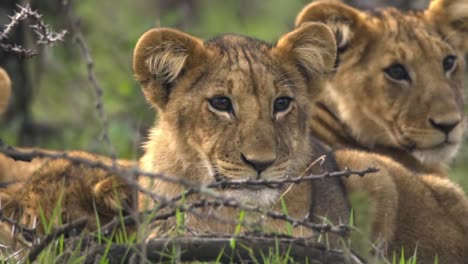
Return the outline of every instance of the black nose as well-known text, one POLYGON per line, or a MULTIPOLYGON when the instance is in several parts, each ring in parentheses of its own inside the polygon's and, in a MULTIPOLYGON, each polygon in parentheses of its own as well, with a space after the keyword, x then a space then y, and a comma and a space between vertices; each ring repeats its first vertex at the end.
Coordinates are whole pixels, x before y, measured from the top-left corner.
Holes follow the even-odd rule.
POLYGON ((249 159, 243 154, 241 152, 241 158, 243 161, 244 162, 255 169, 258 173, 259 174, 270 166, 275 162, 275 159, 269 160, 265 160, 249 159))
POLYGON ((445 133, 445 134, 449 134, 460 122, 461 121, 449 122, 438 122, 431 118, 430 117, 429 121, 432 126, 437 129, 445 133))

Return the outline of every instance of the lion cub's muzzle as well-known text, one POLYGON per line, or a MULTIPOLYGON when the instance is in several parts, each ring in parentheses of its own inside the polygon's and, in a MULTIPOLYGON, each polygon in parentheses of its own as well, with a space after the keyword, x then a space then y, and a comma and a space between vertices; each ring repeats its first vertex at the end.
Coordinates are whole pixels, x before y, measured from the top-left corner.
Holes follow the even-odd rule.
POLYGON ((462 118, 461 117, 456 119, 447 121, 443 120, 440 121, 436 119, 431 118, 430 117, 429 122, 433 128, 445 134, 446 140, 447 141, 449 141, 449 137, 451 132, 462 122, 462 118))
POLYGON ((276 155, 270 155, 265 157, 259 158, 258 158, 254 156, 250 157, 245 155, 241 152, 241 158, 243 162, 257 171, 257 179, 260 178, 261 173, 274 164, 276 160, 276 155))

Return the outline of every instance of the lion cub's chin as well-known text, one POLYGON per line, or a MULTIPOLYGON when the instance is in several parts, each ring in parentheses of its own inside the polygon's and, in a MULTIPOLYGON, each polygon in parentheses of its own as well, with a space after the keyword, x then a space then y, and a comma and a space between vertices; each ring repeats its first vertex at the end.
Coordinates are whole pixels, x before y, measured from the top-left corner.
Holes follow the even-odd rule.
POLYGON ((459 149, 461 144, 458 143, 448 144, 440 146, 434 148, 422 149, 415 149, 411 154, 421 162, 425 164, 430 164, 440 162, 452 161, 456 155, 459 149))
POLYGON ((273 205, 279 198, 281 193, 279 188, 268 188, 252 189, 246 188, 248 189, 241 189, 223 190, 223 194, 240 202, 249 205, 264 207, 269 207, 273 205))

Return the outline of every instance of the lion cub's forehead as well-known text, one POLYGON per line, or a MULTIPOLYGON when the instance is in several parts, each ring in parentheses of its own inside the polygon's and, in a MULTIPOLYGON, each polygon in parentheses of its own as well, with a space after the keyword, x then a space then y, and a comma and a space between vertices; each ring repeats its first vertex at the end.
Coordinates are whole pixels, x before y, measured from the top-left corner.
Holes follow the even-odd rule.
MULTIPOLYGON (((369 22, 375 25, 378 30, 379 38, 381 42, 390 47, 395 47, 395 44, 407 45, 406 50, 418 53, 419 54, 402 54, 403 57, 421 56, 425 54, 438 55, 442 56, 452 50, 452 47, 443 39, 444 37, 439 34, 437 30, 426 21, 423 11, 402 11, 392 8, 384 8, 371 11, 368 14, 368 18, 369 22)), ((401 53, 405 53, 405 52, 400 49, 401 53)))
POLYGON ((272 45, 264 41, 249 37, 231 34, 226 34, 209 40, 205 42, 206 47, 217 50, 223 56, 230 56, 237 55, 239 51, 245 50, 246 51, 251 51, 251 53, 266 55, 268 54, 272 47, 272 45))
POLYGON ((253 38, 235 35, 225 35, 208 41, 204 45, 214 52, 217 57, 216 63, 212 66, 216 69, 212 73, 212 80, 226 88, 228 93, 236 94, 236 92, 254 94, 276 94, 280 88, 286 89, 292 88, 293 83, 288 77, 288 75, 282 67, 280 62, 275 59, 271 53, 272 46, 265 42, 253 38))

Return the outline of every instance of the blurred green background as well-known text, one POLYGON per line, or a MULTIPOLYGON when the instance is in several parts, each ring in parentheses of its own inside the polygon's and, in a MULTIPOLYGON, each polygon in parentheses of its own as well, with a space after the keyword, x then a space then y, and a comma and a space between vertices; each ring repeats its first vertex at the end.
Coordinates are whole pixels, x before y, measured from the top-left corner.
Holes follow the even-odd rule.
MULTIPOLYGON (((81 29, 88 43, 95 65, 95 72, 99 82, 104 89, 103 100, 109 123, 109 135, 119 157, 128 158, 137 158, 140 154, 140 145, 145 136, 147 128, 154 122, 154 112, 145 101, 138 84, 133 79, 131 67, 131 58, 134 45, 141 34, 152 27, 175 27, 204 39, 213 37, 221 33, 231 32, 249 35, 272 42, 293 27, 294 18, 301 8, 311 1, 299 0, 226 0, 222 1, 210 0, 191 1, 187 0, 169 0, 163 1, 131 0, 98 1, 83 0, 74 2, 74 8, 80 19, 81 29)), ((72 34, 68 34, 64 43, 42 49, 39 56, 29 59, 19 60, 7 54, 0 54, 0 65, 8 68, 13 77, 15 94, 9 110, 0 127, 0 137, 11 145, 40 147, 58 149, 80 149, 109 155, 108 145, 102 141, 103 127, 95 109, 96 99, 87 77, 86 64, 79 48, 72 38, 72 34)), ((44 15, 44 20, 56 30, 69 28, 69 22, 63 6, 63 0, 32 0, 30 5, 44 15)), ((466 143, 453 166, 452 176, 468 190, 468 147, 466 143)), ((427 5, 428 0, 414 1, 389 1, 356 0, 347 2, 360 7, 389 4, 404 8, 416 7, 423 8, 427 5)), ((11 15, 17 3, 24 5, 26 1, 2 0, 0 4, 0 24, 3 25, 9 21, 7 15, 11 15)), ((18 28, 14 36, 26 43, 33 42, 31 30, 26 27, 18 28)))

